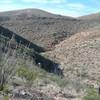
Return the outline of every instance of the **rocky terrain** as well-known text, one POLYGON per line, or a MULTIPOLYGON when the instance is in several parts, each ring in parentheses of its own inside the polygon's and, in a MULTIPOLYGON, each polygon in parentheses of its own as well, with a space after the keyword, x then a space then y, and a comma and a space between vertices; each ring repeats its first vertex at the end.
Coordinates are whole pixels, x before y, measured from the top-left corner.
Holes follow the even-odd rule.
POLYGON ((79 19, 87 20, 91 20, 100 21, 99 17, 100 19, 100 12, 98 13, 96 13, 92 14, 79 17, 79 19))
POLYGON ((100 82, 100 43, 100 13, 84 16, 77 18, 68 17, 59 15, 52 14, 38 9, 26 9, 24 10, 12 11, 0 13, 0 55, 0 94, 0 100, 57 100, 100 100, 98 93, 98 89, 100 82))
MULTIPOLYGON (((93 87, 98 91, 98 89, 100 82, 99 77, 100 79, 100 70, 99 65, 100 67, 99 59, 100 61, 100 55, 99 51, 100 47, 100 24, 99 19, 100 13, 96 13, 98 14, 89 15, 85 17, 85 16, 78 18, 86 21, 90 21, 91 24, 96 23, 94 27, 92 28, 90 28, 84 31, 79 32, 73 35, 69 38, 64 40, 65 41, 60 42, 60 44, 56 45, 55 49, 52 51, 47 52, 43 55, 45 55, 49 58, 57 62, 59 62, 61 69, 63 69, 64 76, 67 80, 69 78, 72 82, 73 80, 73 85, 75 88, 74 83, 76 79, 79 83, 77 83, 84 87, 84 89, 88 89, 87 85, 88 86, 93 87)), ((92 99, 90 95, 90 100, 92 99)), ((80 87, 81 89, 83 88, 81 87, 80 87)), ((84 100, 89 100, 87 99, 86 99, 84 100)), ((97 99, 95 100, 100 100, 98 99, 97 99)))
MULTIPOLYGON (((100 80, 99 81, 100 75, 100 64, 99 62, 100 58, 99 54, 100 55, 99 51, 100 47, 100 26, 98 25, 93 28, 88 30, 87 30, 84 32, 77 33, 69 38, 69 39, 64 40, 64 41, 57 45, 56 46, 55 50, 46 53, 47 57, 48 56, 52 59, 59 62, 61 65, 61 69, 63 69, 63 72, 66 79, 76 80, 77 80, 77 78, 79 83, 80 81, 82 86, 86 85, 93 86, 95 88, 97 88, 99 86, 100 80)), ((87 98, 86 100, 88 100, 87 98)), ((97 98, 96 100, 98 100, 97 98)), ((74 84, 73 85, 74 87, 74 84)))
POLYGON ((5 26, 3 27, 7 28, 23 37, 35 43, 40 46, 45 48, 47 50, 51 50, 49 49, 54 48, 55 44, 59 44, 59 42, 64 40, 67 37, 69 37, 74 34, 83 30, 83 31, 89 28, 90 27, 94 26, 97 23, 88 24, 91 23, 83 20, 70 17, 67 17, 59 15, 52 14, 38 9, 26 9, 24 10, 12 11, 0 13, 0 25, 5 26))

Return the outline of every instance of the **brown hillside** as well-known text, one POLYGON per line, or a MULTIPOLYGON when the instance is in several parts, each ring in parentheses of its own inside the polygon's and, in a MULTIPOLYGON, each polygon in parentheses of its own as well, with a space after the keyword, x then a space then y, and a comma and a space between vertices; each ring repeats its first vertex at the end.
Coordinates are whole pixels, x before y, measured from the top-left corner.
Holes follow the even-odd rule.
POLYGON ((19 34, 21 36, 43 47, 47 50, 50 50, 48 49, 52 48, 61 41, 65 39, 66 37, 70 37, 71 35, 81 31, 83 30, 83 31, 87 29, 91 26, 91 27, 95 25, 93 24, 90 25, 89 22, 79 20, 74 18, 62 16, 60 15, 56 15, 37 9, 27 9, 23 10, 13 11, 0 13, 0 25, 4 26, 4 27, 9 29, 14 32, 19 34))
POLYGON ((78 33, 68 39, 67 39, 59 44, 60 45, 57 45, 55 50, 51 52, 48 52, 47 55, 52 59, 57 61, 61 64, 60 68, 61 66, 64 70, 63 71, 66 78, 70 77, 72 79, 76 78, 81 76, 82 81, 87 83, 88 84, 88 81, 92 81, 89 84, 91 84, 95 81, 97 85, 100 77, 100 66, 99 68, 100 64, 100 27, 97 28, 91 29, 89 31, 78 33))
POLYGON ((96 13, 84 16, 79 17, 80 19, 91 20, 96 20, 100 18, 100 12, 98 13, 96 13))

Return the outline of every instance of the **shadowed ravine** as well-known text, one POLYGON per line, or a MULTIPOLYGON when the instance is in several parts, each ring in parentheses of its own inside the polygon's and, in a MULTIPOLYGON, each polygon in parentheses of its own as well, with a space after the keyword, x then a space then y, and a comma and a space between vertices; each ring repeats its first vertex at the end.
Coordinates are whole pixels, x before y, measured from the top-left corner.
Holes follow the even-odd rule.
POLYGON ((39 64, 41 64, 41 68, 42 68, 47 71, 51 73, 59 74, 59 72, 62 73, 60 69, 58 68, 59 64, 52 61, 44 57, 39 54, 40 53, 46 51, 41 47, 40 47, 29 41, 20 36, 15 33, 14 33, 11 31, 1 26, 0 27, 0 35, 4 37, 1 38, 5 37, 3 38, 7 38, 11 39, 13 35, 14 37, 14 38, 18 45, 19 44, 20 44, 24 46, 25 47, 30 47, 28 48, 35 50, 33 51, 35 52, 30 55, 33 59, 34 60, 36 65, 39 66, 39 64), (55 71, 56 69, 56 73, 55 71))

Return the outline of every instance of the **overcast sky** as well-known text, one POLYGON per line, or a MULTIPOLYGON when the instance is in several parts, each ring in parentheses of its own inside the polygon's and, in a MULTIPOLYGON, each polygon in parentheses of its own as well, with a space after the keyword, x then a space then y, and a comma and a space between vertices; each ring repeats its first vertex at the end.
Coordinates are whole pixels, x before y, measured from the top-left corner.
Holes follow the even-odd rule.
POLYGON ((43 10, 57 14, 59 14, 63 15, 76 17, 89 14, 93 13, 100 12, 100 0, 0 0, 0 12, 5 11, 16 10, 20 9, 33 8, 43 9, 43 10))

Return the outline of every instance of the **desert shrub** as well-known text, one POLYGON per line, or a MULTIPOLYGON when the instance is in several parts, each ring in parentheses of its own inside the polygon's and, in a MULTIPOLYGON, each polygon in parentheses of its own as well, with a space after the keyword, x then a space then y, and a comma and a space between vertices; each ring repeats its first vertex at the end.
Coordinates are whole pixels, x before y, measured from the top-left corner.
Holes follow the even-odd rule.
MULTIPOLYGON (((49 82, 53 82, 60 86, 61 87, 63 87, 67 85, 68 81, 68 80, 65 79, 60 76, 53 73, 50 73, 45 70, 43 70, 43 69, 39 67, 35 67, 35 70, 38 74, 38 78, 41 79, 45 80, 49 80, 49 82)), ((48 67, 47 66, 47 68, 48 68, 48 67)))
POLYGON ((52 73, 49 73, 42 69, 37 68, 38 76, 38 78, 42 79, 46 79, 57 84, 57 85, 61 87, 65 87, 68 83, 68 81, 61 77, 52 73))
POLYGON ((18 63, 17 64, 18 59, 15 57, 16 53, 15 55, 16 51, 9 50, 9 51, 6 52, 8 53, 5 53, 1 51, 0 52, 1 56, 0 54, 1 58, 0 61, 0 90, 1 92, 4 88, 4 87, 8 82, 14 74, 16 70, 18 63))
POLYGON ((49 79, 57 84, 58 84, 58 86, 62 87, 62 88, 66 86, 68 83, 69 82, 65 79, 64 79, 57 75, 52 74, 46 77, 50 78, 49 79))
POLYGON ((38 67, 33 64, 33 67, 31 67, 28 65, 24 63, 23 65, 22 63, 17 71, 17 73, 18 77, 19 77, 23 78, 27 80, 27 84, 31 85, 35 83, 33 82, 37 79, 49 80, 49 82, 53 82, 57 84, 57 85, 61 87, 65 87, 68 83, 68 80, 66 80, 57 75, 56 75, 52 73, 50 73, 38 67))
POLYGON ((3 100, 10 100, 9 96, 8 95, 4 95, 3 98, 3 100))
MULTIPOLYGON (((13 38, 12 36, 11 40, 7 41, 9 40, 5 40, 8 38, 0 37, 0 91, 3 91, 4 90, 6 85, 7 85, 9 81, 15 74, 19 65, 20 58, 17 56, 17 52, 16 49, 11 48, 11 45, 13 41, 12 42, 13 38)), ((15 44, 16 46, 17 48, 17 44, 15 44)))
POLYGON ((89 88, 86 92, 86 94, 83 99, 84 100, 100 100, 100 96, 98 94, 97 90, 93 88, 89 88))
POLYGON ((29 66, 23 65, 17 70, 17 74, 19 78, 20 76, 23 80, 23 78, 26 79, 27 83, 27 84, 31 85, 33 82, 38 76, 37 70, 36 72, 34 68, 30 68, 29 66))

